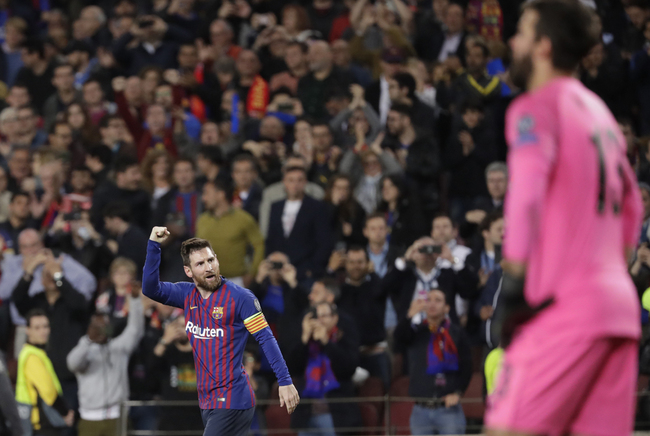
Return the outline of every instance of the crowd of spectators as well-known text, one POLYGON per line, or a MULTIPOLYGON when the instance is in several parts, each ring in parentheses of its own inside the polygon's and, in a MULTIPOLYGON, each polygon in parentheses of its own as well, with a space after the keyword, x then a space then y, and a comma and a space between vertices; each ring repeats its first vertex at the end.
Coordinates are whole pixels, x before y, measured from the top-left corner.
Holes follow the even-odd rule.
MULTIPOLYGON (((196 376, 182 312, 141 297, 140 282, 150 227, 165 225, 172 234, 162 247, 161 280, 186 281, 179 250, 182 241, 195 236, 209 240, 219 260, 222 275, 254 292, 280 345, 301 397, 314 400, 299 406, 290 421, 300 434, 335 435, 335 429, 366 425, 357 405, 325 400, 356 396, 366 380, 377 380, 382 394, 409 376, 408 394, 416 399, 409 425, 413 434, 466 432, 461 398, 488 352, 500 344, 490 322, 498 303, 504 201, 508 183, 504 121, 506 108, 519 91, 509 82, 507 41, 515 32, 521 0, 48 0, 36 1, 0 0, 0 346, 8 364, 0 358, 0 383, 17 372, 20 407, 39 386, 48 386, 24 424, 43 435, 115 435, 123 400, 195 400, 196 376), (45 378, 23 376, 36 364, 45 378)), ((650 284, 650 60, 650 5, 642 0, 580 0, 592 9, 603 38, 582 62, 575 76, 604 100, 616 116, 627 141, 627 153, 642 186, 646 214, 638 254, 629 268, 640 291, 650 284)), ((128 425, 137 430, 194 430, 202 428, 197 408, 131 408, 128 425)), ((273 397, 274 380, 269 364, 252 343, 243 362, 259 399, 273 397)), ((18 434, 16 415, 0 408, 0 434, 18 434)), ((265 413, 256 414, 252 431, 265 428, 265 413)))

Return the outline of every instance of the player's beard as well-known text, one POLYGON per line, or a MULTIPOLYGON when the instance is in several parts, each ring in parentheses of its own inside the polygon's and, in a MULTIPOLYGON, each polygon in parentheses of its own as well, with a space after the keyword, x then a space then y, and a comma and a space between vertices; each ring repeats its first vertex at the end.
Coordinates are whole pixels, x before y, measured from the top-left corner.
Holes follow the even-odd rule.
POLYGON ((210 273, 205 275, 205 276, 200 278, 194 275, 195 284, 202 289, 209 292, 213 292, 217 290, 221 284, 221 280, 218 272, 213 272, 215 273, 210 273), (208 281, 207 276, 211 274, 214 276, 214 280, 208 281))
POLYGON ((532 74, 533 67, 532 64, 532 58, 530 54, 528 54, 522 58, 518 60, 513 59, 510 68, 510 77, 514 85, 522 90, 526 90, 529 79, 532 74))

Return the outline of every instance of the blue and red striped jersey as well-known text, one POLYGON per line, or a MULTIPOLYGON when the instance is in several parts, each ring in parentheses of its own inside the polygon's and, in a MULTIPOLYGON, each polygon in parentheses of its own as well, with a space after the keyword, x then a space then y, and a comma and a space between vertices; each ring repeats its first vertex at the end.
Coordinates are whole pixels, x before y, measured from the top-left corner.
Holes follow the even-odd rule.
POLYGON ((196 368, 198 397, 201 409, 247 409, 255 406, 255 397, 243 365, 243 355, 249 332, 257 340, 275 372, 280 386, 290 385, 292 381, 276 341, 263 315, 258 301, 250 291, 221 277, 221 286, 206 300, 202 297, 194 284, 185 282, 171 283, 159 281, 160 243, 149 241, 143 275, 143 294, 157 302, 184 309, 185 319, 185 330, 192 346, 196 368))

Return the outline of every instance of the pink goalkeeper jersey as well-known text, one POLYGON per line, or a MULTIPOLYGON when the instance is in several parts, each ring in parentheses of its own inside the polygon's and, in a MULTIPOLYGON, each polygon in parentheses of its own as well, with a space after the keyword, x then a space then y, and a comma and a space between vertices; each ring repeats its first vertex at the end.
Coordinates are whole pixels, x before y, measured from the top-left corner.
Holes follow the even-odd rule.
POLYGON ((528 333, 546 334, 576 332, 587 337, 607 336, 640 337, 640 309, 635 289, 628 273, 624 253, 625 247, 635 247, 641 226, 642 203, 635 176, 626 158, 626 143, 614 118, 602 100, 575 79, 566 77, 555 79, 541 89, 523 95, 513 102, 507 113, 506 132, 508 144, 509 191, 505 204, 505 218, 504 259, 527 263, 525 297, 530 304, 536 305, 550 297, 554 297, 555 303, 525 327, 528 333))

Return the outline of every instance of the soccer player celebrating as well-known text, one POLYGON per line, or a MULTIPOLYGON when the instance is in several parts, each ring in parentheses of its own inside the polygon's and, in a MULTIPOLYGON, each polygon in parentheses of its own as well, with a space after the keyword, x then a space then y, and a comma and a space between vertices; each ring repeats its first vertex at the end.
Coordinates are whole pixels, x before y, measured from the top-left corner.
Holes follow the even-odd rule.
POLYGON ((506 134, 509 145, 508 166, 511 186, 505 204, 504 270, 500 302, 503 315, 496 320, 502 327, 502 345, 506 348, 503 368, 489 402, 486 424, 489 435, 533 434, 628 435, 633 431, 640 308, 633 284, 627 271, 626 259, 635 245, 640 227, 642 206, 634 174, 626 159, 626 142, 606 104, 572 76, 579 62, 597 41, 590 11, 575 0, 533 0, 524 6, 517 33, 511 41, 513 56, 510 73, 516 85, 527 91, 513 102, 507 113, 506 134))
POLYGON ((151 233, 143 276, 143 294, 160 303, 184 309, 186 323, 185 330, 192 346, 197 376, 197 386, 205 436, 227 435, 232 436, 246 435, 253 419, 255 402, 253 390, 243 366, 243 352, 250 332, 261 346, 278 379, 280 406, 286 406, 288 413, 292 413, 299 402, 299 396, 293 384, 282 355, 262 312, 258 301, 251 292, 223 278, 220 274, 218 261, 209 241, 196 238, 189 239, 182 244, 181 251, 185 273, 195 283, 171 283, 159 281, 160 246, 169 236, 169 231, 164 227, 154 227, 151 233))

